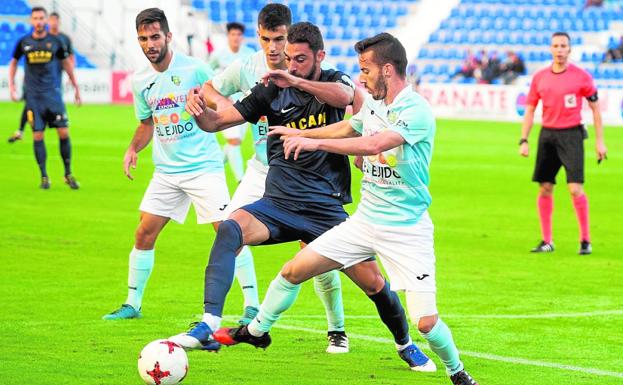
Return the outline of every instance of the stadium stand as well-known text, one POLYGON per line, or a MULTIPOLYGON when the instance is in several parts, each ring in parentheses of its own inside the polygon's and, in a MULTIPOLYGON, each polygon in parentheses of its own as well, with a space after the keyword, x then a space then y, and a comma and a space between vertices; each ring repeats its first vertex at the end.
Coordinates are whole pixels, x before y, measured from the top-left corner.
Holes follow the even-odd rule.
MULTIPOLYGON (((572 37, 573 51, 578 54, 579 64, 593 74, 599 87, 616 88, 623 88, 623 63, 615 61, 604 63, 605 53, 608 47, 618 42, 618 38, 611 36, 607 45, 600 46, 595 50, 594 44, 585 44, 585 41, 599 33, 607 33, 612 22, 623 20, 623 4, 619 2, 608 2, 602 7, 585 7, 585 0, 463 0, 440 25, 439 29, 430 36, 427 44, 421 47, 416 62, 423 82, 454 82, 459 81, 464 83, 487 82, 478 76, 456 78, 455 74, 460 72, 469 54, 468 50, 475 52, 476 60, 480 61, 494 52, 501 56, 503 62, 507 51, 516 51, 526 64, 529 73, 547 64, 551 59, 549 48, 551 34, 556 31, 567 31, 572 37)), ((493 84, 500 83, 500 79, 494 79, 493 84)))
MULTIPOLYGON (((0 22, 0 66, 8 64, 12 56, 16 42, 24 35, 31 31, 31 27, 28 23, 28 18, 30 14, 30 6, 22 0, 2 0, 0 3, 0 15, 5 21, 0 22)), ((79 68, 96 68, 96 66, 85 56, 76 51, 74 46, 74 52, 76 60, 76 66, 79 68)))
MULTIPOLYGON (((367 0, 360 1, 352 0, 337 1, 321 0, 301 0, 299 1, 280 1, 291 8, 294 22, 303 21, 309 21, 319 25, 322 30, 328 55, 327 60, 335 65, 339 69, 348 73, 358 73, 357 58, 353 46, 356 41, 383 31, 394 29, 400 24, 401 18, 408 16, 411 11, 410 7, 418 2, 417 0, 390 0, 382 2, 367 0)), ((196 9, 206 12, 213 23, 224 23, 232 21, 242 21, 246 27, 247 44, 254 48, 259 49, 255 36, 258 11, 268 2, 263 0, 192 0, 192 4, 196 9)))

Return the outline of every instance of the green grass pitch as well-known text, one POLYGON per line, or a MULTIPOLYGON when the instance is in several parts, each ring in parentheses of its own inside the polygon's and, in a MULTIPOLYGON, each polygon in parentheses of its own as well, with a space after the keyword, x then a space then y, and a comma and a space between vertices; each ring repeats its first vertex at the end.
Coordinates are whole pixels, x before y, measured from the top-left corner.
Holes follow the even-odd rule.
MULTIPOLYGON (((577 225, 569 195, 563 182, 555 192, 554 235, 557 251, 549 255, 534 255, 526 252, 540 240, 535 205, 537 186, 530 182, 537 134, 532 133, 530 160, 517 156, 518 124, 439 120, 432 171, 433 204, 430 211, 436 227, 439 311, 452 331, 468 370, 482 384, 623 384, 623 226, 623 129, 606 128, 609 159, 598 167, 595 161, 593 134, 587 143, 586 171, 594 255, 578 257, 577 225)), ((5 140, 17 125, 21 104, 0 104, 1 217, 0 222, 0 331, 0 384, 141 384, 135 364, 140 350, 147 342, 183 331, 202 311, 203 273, 214 234, 211 226, 197 226, 191 213, 185 225, 169 224, 157 242, 155 269, 146 291, 143 320, 107 323, 99 318, 125 300, 128 257, 138 219, 137 209, 153 169, 149 149, 141 153, 133 182, 122 173, 122 157, 137 124, 130 106, 69 106, 74 154, 74 173, 83 187, 73 192, 63 182, 56 133, 46 132, 51 191, 40 191, 30 132, 23 141, 10 146, 5 140)), ((373 304, 344 276, 343 289, 351 353, 337 356, 324 353, 326 343, 324 311, 309 282, 305 285, 297 302, 273 330, 273 345, 264 352, 245 346, 224 349, 218 354, 189 352, 190 370, 184 384, 450 384, 438 359, 433 357, 441 370, 431 374, 412 373, 397 356, 387 331, 376 317, 373 304)), ((296 253, 297 244, 253 248, 262 295, 282 264, 296 253)), ((235 282, 224 311, 233 318, 241 313, 241 292, 235 282)), ((431 354, 421 337, 413 330, 414 339, 431 354)), ((244 153, 249 157, 251 149, 247 140, 244 153)))

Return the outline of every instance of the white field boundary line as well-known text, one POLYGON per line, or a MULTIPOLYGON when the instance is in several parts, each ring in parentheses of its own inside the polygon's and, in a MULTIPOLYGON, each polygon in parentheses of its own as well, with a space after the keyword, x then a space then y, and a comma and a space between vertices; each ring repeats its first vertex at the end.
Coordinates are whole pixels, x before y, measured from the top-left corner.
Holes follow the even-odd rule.
MULTIPOLYGON (((592 368, 581 367, 550 362, 503 356, 493 354, 467 351, 461 350, 460 354, 464 356, 469 356, 477 358, 514 364, 541 367, 572 371, 595 375, 619 378, 623 378, 623 372, 616 372, 592 368)), ((393 345, 393 340, 385 338, 349 333, 349 337, 362 340, 393 345)), ((293 326, 277 323, 274 327, 282 329, 300 331, 326 335, 326 330, 320 330, 293 326)), ((431 350, 425 345, 417 344, 422 349, 431 350)))
MULTIPOLYGON (((623 315, 623 310, 604 310, 602 311, 567 313, 555 313, 533 314, 478 314, 474 315, 462 314, 442 314, 442 318, 482 319, 544 319, 567 318, 583 318, 605 316, 614 316, 623 315)), ((324 319, 327 317, 321 314, 307 315, 294 314, 292 315, 283 315, 280 319, 324 319)), ((345 319, 378 319, 378 315, 346 315, 345 319)), ((229 318, 233 318, 236 316, 225 316, 229 318)))

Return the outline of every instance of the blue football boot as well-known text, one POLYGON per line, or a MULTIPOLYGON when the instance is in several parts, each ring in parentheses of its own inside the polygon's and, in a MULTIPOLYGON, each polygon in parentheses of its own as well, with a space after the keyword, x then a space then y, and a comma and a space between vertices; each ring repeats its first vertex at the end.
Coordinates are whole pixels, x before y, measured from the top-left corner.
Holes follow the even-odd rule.
POLYGON ((402 359, 410 366, 411 370, 425 372, 433 372, 437 370, 435 363, 418 348, 415 344, 411 344, 411 345, 404 349, 398 352, 401 359, 402 359))

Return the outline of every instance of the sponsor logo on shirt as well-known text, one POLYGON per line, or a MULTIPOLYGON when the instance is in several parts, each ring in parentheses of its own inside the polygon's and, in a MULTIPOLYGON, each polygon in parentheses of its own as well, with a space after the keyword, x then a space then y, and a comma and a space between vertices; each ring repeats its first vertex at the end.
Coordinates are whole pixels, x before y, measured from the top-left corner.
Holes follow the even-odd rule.
POLYGON ((27 57, 29 65, 30 64, 38 64, 47 63, 51 61, 52 59, 52 52, 48 51, 45 51, 39 50, 37 51, 32 51, 27 53, 27 57))
POLYGON ((567 108, 573 108, 577 107, 577 99, 575 94, 566 94, 568 95, 564 95, 564 106, 567 108))
POLYGON ((184 95, 178 95, 170 94, 163 98, 151 100, 150 104, 155 104, 155 111, 166 110, 176 108, 180 108, 180 105, 177 103, 181 103, 185 102, 186 96, 184 95))
POLYGON ((303 129, 319 127, 326 125, 326 112, 323 112, 316 115, 311 115, 307 117, 301 118, 296 121, 293 121, 286 124, 285 125, 292 128, 303 129))

